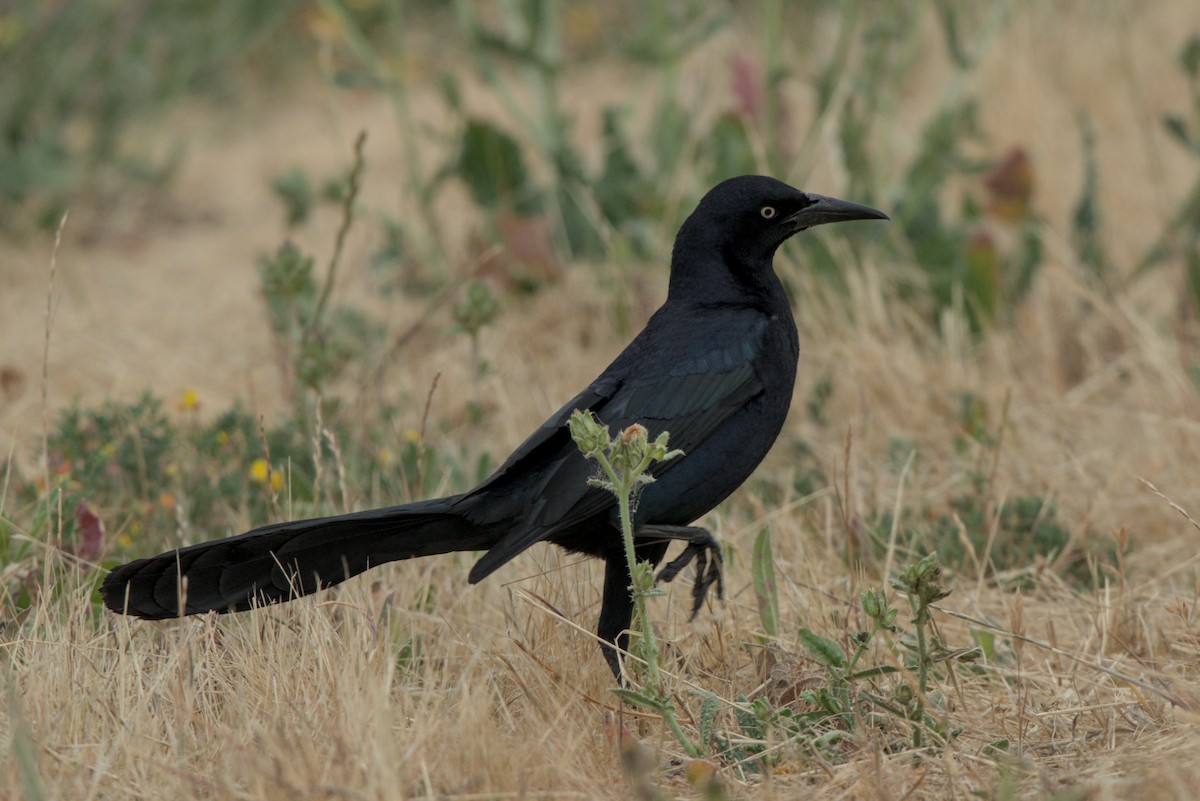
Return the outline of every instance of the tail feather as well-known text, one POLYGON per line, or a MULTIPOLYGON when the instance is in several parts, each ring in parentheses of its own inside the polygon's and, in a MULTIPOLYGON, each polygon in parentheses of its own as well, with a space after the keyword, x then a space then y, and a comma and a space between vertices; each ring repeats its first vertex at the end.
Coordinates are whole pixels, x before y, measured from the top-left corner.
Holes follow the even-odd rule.
POLYGON ((385 562, 455 551, 488 549, 498 538, 490 529, 471 523, 450 510, 453 498, 331 517, 274 524, 237 536, 195 545, 122 565, 112 570, 100 588, 105 603, 111 610, 147 619, 162 619, 211 611, 222 613, 240 611, 259 605, 287 601, 333 585, 385 562))

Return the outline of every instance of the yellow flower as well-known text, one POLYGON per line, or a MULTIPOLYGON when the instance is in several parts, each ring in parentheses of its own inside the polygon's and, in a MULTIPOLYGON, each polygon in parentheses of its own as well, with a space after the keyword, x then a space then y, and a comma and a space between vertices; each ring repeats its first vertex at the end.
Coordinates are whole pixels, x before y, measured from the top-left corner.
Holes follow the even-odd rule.
POLYGON ((391 466, 394 462, 394 454, 389 448, 383 447, 377 452, 377 459, 380 465, 385 466, 391 466))
POLYGON ((261 484, 267 484, 269 480, 270 488, 274 491, 279 491, 283 484, 283 475, 277 470, 272 470, 265 459, 260 458, 255 460, 250 466, 249 475, 254 482, 261 484))
POLYGON ((251 479, 257 483, 265 483, 272 472, 269 467, 266 459, 258 458, 251 464, 249 474, 251 479))
POLYGON ((404 440, 408 443, 415 444, 419 444, 421 441, 421 435, 418 430, 409 428, 405 430, 402 435, 404 440))
POLYGON ((187 389, 182 394, 179 399, 178 404, 180 410, 185 412, 198 410, 199 404, 198 394, 195 390, 187 389))
POLYGON ((221 430, 217 432, 216 439, 219 444, 223 445, 229 442, 230 437, 227 431, 221 430))

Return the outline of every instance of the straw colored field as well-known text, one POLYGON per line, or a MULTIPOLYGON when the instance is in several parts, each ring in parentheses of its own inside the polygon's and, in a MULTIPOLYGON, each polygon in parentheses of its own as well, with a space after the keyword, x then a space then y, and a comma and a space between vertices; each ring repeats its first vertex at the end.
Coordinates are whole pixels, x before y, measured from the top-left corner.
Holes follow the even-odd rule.
MULTIPOLYGON (((1045 262, 1015 320, 976 338, 949 312, 937 333, 894 293, 911 265, 873 262, 847 276, 850 303, 782 256, 777 265, 796 289, 802 348, 801 376, 789 427, 750 485, 706 520, 731 546, 726 600, 687 623, 685 585, 652 605, 686 714, 699 715, 698 688, 722 698, 717 725, 737 733, 733 704, 740 695, 786 705, 828 679, 796 639, 803 626, 844 645, 864 626, 856 596, 923 552, 884 527, 896 549, 855 571, 846 562, 887 510, 946 510, 982 475, 990 527, 1008 501, 1032 495, 1053 502, 1073 553, 1096 553, 1091 584, 1063 576, 1064 557, 995 574, 987 546, 955 571, 935 623, 948 650, 996 635, 984 669, 940 680, 938 717, 961 732, 944 747, 914 752, 903 725, 864 726, 832 755, 769 741, 776 762, 755 773, 722 763, 720 777, 732 798, 1193 798, 1200 779, 1200 596, 1197 585, 1200 502, 1200 396, 1187 368, 1195 363, 1195 322, 1179 316, 1183 264, 1169 264, 1109 295, 1085 281, 1065 234, 1083 178, 1076 114, 1087 111, 1096 131, 1104 239, 1119 270, 1135 261, 1193 182, 1197 162, 1161 134, 1158 119, 1187 96, 1174 56, 1200 23, 1194 1, 1163 0, 1135 10, 1122 4, 1020 4, 972 80, 991 154, 1019 145, 1033 157, 1037 208, 1049 222, 1045 262), (783 631, 777 645, 764 647, 751 575, 751 542, 764 526, 772 532, 783 631), (831 482, 811 496, 795 492, 800 441, 831 482), (964 441, 963 393, 982 400, 988 441, 964 441), (833 388, 819 424, 807 406, 821 381, 833 388)), ((590 631, 598 610, 601 570, 538 547, 477 587, 466 586, 469 553, 382 567, 334 592, 248 615, 161 625, 93 615, 90 578, 69 581, 47 545, 43 597, 4 627, 3 796, 36 798, 436 798, 440 799, 698 797, 655 718, 619 707, 590 631)), ((204 416, 240 400, 269 420, 287 410, 253 264, 286 235, 268 182, 295 162, 329 173, 344 165, 355 131, 370 131, 365 198, 400 215, 416 213, 402 192, 399 133, 385 99, 298 89, 219 119, 190 108, 172 121, 193 131, 191 152, 167 201, 74 215, 57 256, 44 405, 40 395, 50 243, 0 244, 0 437, 13 470, 36 477, 42 420, 78 398, 86 405, 151 389, 170 398, 194 389, 204 416)), ((620 350, 609 269, 574 268, 530 298, 513 297, 485 337, 487 422, 469 446, 501 456, 620 350)), ((430 418, 461 422, 474 389, 467 340, 439 334, 450 322, 444 310, 410 342, 376 391, 401 403, 415 430, 436 375, 430 418)), ((371 297, 362 265, 373 244, 360 226, 351 237, 337 296, 379 313, 396 335, 427 311, 428 298, 371 297)), ((879 158, 902 159, 916 147, 915 121, 941 100, 921 88, 944 85, 944 57, 926 51, 879 158)), ((624 92, 632 68, 606 61, 571 77, 568 110, 584 119, 624 92)), ((683 87, 703 86, 755 32, 734 24, 687 59, 683 87)), ((652 262, 621 278, 635 327, 665 292, 666 264, 652 262)), ((453 191, 435 209, 461 265, 475 221, 453 191)), ((804 175, 804 188, 838 196, 847 181, 840 153, 825 148, 804 175)), ((314 253, 329 253, 338 221, 331 211, 294 236, 314 253)), ((392 501, 348 475, 351 507, 392 501)), ((432 426, 428 447, 452 446, 465 428, 432 426)), ((422 85, 412 97, 436 118, 435 88, 422 85)), ((877 648, 871 663, 899 665, 899 656, 877 648)), ((801 113, 806 89, 798 79, 792 89, 801 113)))

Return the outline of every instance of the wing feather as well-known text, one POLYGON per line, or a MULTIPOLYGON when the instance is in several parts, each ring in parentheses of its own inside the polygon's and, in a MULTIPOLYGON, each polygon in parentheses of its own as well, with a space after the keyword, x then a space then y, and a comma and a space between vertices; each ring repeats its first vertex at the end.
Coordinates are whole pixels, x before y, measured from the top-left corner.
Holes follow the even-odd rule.
MULTIPOLYGON (((671 446, 687 453, 695 449, 736 412, 763 389, 752 362, 762 341, 765 321, 745 339, 674 365, 670 371, 632 381, 593 385, 562 408, 509 459, 499 472, 481 487, 492 491, 503 486, 506 472, 524 481, 536 469, 536 482, 528 488, 530 504, 521 511, 525 525, 515 528, 477 562, 470 574, 471 583, 479 581, 531 545, 578 524, 615 505, 614 497, 605 490, 588 486, 587 480, 595 468, 578 452, 565 425, 574 409, 590 409, 612 430, 620 430, 636 422, 647 426, 652 437, 668 429, 671 446)), ((659 465, 653 472, 658 478, 670 472, 678 460, 659 465)))

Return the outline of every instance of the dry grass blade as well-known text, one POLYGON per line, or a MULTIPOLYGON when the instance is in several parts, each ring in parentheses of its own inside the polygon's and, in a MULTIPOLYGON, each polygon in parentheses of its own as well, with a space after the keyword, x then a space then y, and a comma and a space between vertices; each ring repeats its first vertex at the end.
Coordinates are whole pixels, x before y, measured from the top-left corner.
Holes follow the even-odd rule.
POLYGON ((1181 506, 1161 492, 1155 485, 1146 479, 1139 476, 1138 481, 1148 488, 1152 492, 1168 504, 1173 509, 1183 517, 1196 529, 1200 531, 1200 522, 1198 522, 1181 506))
POLYGON ((939 605, 931 606, 942 614, 953 617, 1011 638, 1017 643, 1030 645, 1068 659, 1083 666, 1144 690, 1175 706, 1191 711, 1200 710, 1200 704, 1193 700, 1189 701, 1177 695, 1172 694, 1141 679, 1118 670, 1104 666, 1090 659, 1051 644, 970 615, 945 608, 939 605))
POLYGON ((40 405, 42 436, 42 454, 44 485, 48 493, 51 486, 50 480, 49 445, 49 378, 50 346, 54 304, 54 290, 59 250, 61 245, 63 232, 68 219, 68 213, 64 213, 56 229, 47 279, 43 345, 41 365, 41 401, 40 405))

